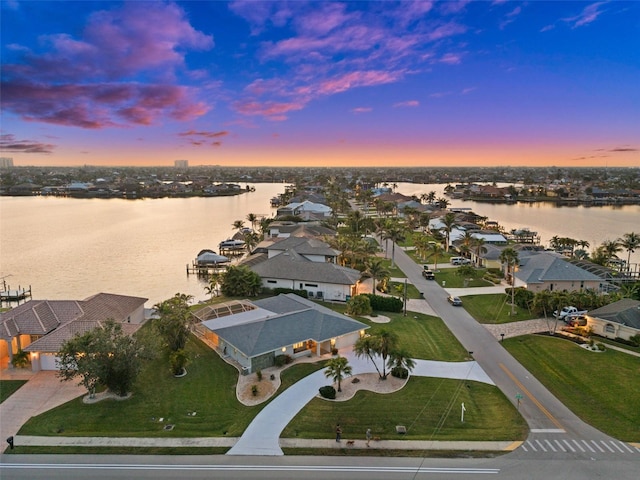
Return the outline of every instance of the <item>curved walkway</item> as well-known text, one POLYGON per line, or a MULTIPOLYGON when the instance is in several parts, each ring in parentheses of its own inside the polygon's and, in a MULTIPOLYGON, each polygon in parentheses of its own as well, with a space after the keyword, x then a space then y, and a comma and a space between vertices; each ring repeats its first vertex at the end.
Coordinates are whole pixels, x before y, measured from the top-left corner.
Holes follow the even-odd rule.
MULTIPOLYGON (((267 455, 274 456, 283 454, 280 444, 280 435, 286 426, 305 405, 316 396, 319 388, 328 383, 323 370, 319 370, 296 383, 283 392, 258 414, 232 448, 228 451, 226 455, 267 455)), ((494 383, 475 361, 467 362, 441 362, 421 360, 416 360, 416 366, 411 375, 445 378, 473 380, 493 385, 494 383)), ((369 359, 357 358, 349 348, 339 353, 348 359, 351 366, 353 375, 376 372, 375 367, 369 359)))

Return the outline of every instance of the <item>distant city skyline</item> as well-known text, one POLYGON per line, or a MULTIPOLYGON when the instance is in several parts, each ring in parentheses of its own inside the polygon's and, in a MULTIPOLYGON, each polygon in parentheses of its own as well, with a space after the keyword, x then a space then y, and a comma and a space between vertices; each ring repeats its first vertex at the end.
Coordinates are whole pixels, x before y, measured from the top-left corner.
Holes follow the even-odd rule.
POLYGON ((177 2, 49 1, 1 0, 2 62, 0 156, 13 159, 14 165, 109 165, 172 166, 184 159, 186 165, 259 166, 560 166, 633 167, 640 165, 640 1, 493 1, 339 2, 201 1, 177 2))

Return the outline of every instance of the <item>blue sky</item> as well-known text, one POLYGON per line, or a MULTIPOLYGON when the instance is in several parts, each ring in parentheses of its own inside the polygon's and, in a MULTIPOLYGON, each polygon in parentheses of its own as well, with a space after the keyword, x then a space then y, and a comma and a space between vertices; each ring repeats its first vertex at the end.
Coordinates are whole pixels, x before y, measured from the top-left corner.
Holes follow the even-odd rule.
POLYGON ((322 2, 205 2, 60 2, 2 1, 2 49, 1 156, 13 157, 16 165, 171 165, 175 159, 188 159, 190 164, 259 165, 499 165, 640 166, 640 2, 609 1, 593 2, 570 1, 322 2))

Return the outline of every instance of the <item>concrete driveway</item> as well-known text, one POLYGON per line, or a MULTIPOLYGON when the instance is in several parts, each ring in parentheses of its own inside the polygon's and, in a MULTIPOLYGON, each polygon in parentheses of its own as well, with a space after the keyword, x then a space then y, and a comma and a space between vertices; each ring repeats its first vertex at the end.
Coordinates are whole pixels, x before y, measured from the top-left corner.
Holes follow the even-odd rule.
POLYGON ((62 382, 56 376, 56 372, 50 371, 42 371, 35 374, 18 390, 0 405, 0 450, 4 451, 6 437, 16 435, 21 426, 32 417, 58 406, 86 393, 86 389, 77 386, 75 381, 62 382))

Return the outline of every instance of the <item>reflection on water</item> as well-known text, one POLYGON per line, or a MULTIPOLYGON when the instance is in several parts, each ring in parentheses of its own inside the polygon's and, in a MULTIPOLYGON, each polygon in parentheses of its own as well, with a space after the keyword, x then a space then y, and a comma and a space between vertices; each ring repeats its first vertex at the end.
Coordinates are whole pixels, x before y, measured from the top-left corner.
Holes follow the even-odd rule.
MULTIPOLYGON (((12 275, 5 280, 13 287, 32 285, 35 298, 64 299, 82 299, 100 291, 146 297, 150 306, 179 292, 193 295, 198 299, 205 299, 204 283, 195 276, 186 276, 186 265, 192 261, 200 250, 207 248, 217 251, 218 243, 233 234, 233 221, 245 220, 248 213, 271 216, 270 198, 284 191, 284 184, 257 184, 255 192, 233 197, 141 200, 44 198, 40 197, 0 197, 0 276, 12 275)), ((452 200, 452 206, 470 208, 479 214, 497 221, 507 229, 525 227, 539 232, 545 245, 553 235, 587 240, 594 246, 607 239, 615 239, 631 231, 640 232, 640 207, 555 207, 548 204, 490 204, 452 200)), ((398 191, 410 195, 435 191, 441 197, 443 185, 398 184, 398 191)), ((640 252, 636 252, 634 261, 640 261, 640 252)))

